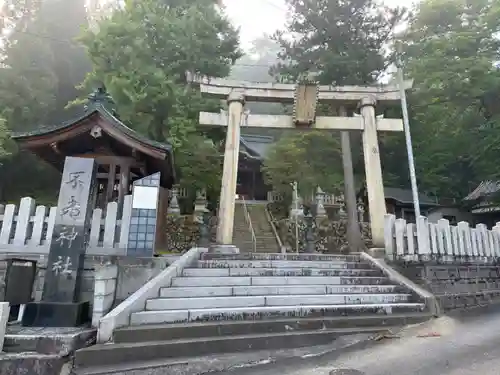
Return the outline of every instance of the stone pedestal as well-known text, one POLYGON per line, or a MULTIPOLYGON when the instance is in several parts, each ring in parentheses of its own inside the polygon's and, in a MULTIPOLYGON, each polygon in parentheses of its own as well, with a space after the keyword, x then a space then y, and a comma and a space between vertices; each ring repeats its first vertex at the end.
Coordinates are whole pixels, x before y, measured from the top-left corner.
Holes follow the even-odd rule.
POLYGON ((209 252, 217 254, 239 254, 240 252, 239 248, 233 245, 219 245, 215 244, 217 245, 213 245, 209 248, 209 252))
POLYGON ((40 302, 27 304, 22 321, 23 326, 52 327, 75 327, 83 325, 90 321, 90 301, 76 302, 46 302, 42 301, 40 302))
POLYGON ((90 320, 89 307, 89 301, 78 301, 86 247, 94 199, 96 180, 96 168, 94 160, 86 158, 67 157, 64 165, 53 234, 51 242, 44 282, 42 301, 27 304, 22 321, 23 326, 56 327, 68 327, 80 325, 90 320))

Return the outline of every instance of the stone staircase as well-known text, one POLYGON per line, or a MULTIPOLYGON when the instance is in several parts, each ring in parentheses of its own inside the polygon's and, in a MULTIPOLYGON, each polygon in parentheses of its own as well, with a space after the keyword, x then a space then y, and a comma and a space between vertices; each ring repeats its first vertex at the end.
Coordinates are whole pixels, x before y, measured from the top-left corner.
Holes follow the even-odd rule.
MULTIPOLYGON (((280 251, 273 231, 266 214, 266 205, 262 203, 246 202, 247 208, 255 235, 256 239, 256 252, 271 253, 280 251)), ((233 235, 233 243, 239 248, 242 253, 254 252, 253 246, 252 237, 247 221, 245 220, 244 205, 242 202, 236 202, 233 235)))
POLYGON ((252 237, 248 224, 245 217, 244 206, 242 202, 236 202, 235 209, 234 221, 233 232, 233 244, 238 247, 241 253, 250 253, 254 251, 252 237))
POLYGON ((98 345, 77 351, 74 362, 78 374, 102 373, 100 369, 111 366, 153 361, 172 361, 178 358, 266 349, 283 349, 330 343, 340 336, 355 333, 384 331, 389 326, 398 326, 422 321, 431 317, 424 302, 412 291, 390 281, 381 271, 362 259, 360 255, 252 254, 225 255, 208 253, 202 255, 201 259, 183 270, 182 276, 173 278, 170 286, 161 289, 158 297, 148 300, 143 311, 132 313, 129 326, 114 330, 113 343, 98 345))
POLYGON ((280 252, 281 249, 278 246, 276 238, 271 225, 266 214, 266 204, 260 203, 247 203, 248 210, 256 236, 257 248, 266 253, 271 253, 280 252))

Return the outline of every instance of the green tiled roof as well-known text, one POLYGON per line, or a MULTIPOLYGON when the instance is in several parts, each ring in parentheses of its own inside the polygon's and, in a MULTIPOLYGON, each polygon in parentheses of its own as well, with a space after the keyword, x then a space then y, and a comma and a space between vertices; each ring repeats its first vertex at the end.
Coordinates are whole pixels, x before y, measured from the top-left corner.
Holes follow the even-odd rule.
POLYGON ((69 128, 75 124, 97 113, 109 122, 113 126, 118 129, 123 133, 138 141, 151 147, 164 150, 170 152, 172 151, 172 146, 167 143, 163 143, 151 140, 131 129, 122 122, 111 113, 100 103, 95 103, 88 112, 79 117, 62 123, 62 124, 51 126, 41 126, 35 130, 24 132, 13 132, 10 137, 15 140, 19 140, 35 136, 41 136, 49 134, 53 132, 69 128))

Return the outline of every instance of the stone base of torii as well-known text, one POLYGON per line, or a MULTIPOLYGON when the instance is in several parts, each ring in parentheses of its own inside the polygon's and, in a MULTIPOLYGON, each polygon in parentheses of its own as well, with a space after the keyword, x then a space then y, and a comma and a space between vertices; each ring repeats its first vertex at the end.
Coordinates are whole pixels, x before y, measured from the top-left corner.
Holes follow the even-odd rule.
MULTIPOLYGON (((350 131, 362 131, 363 149, 372 240, 375 247, 384 247, 384 218, 386 211, 381 164, 377 131, 403 131, 403 123, 401 119, 392 119, 376 118, 376 105, 399 105, 401 97, 398 86, 324 86, 312 84, 289 84, 257 83, 204 78, 199 80, 201 93, 227 101, 229 110, 218 113, 200 112, 199 121, 202 126, 227 126, 224 160, 217 233, 217 244, 213 251, 233 253, 239 251, 232 245, 236 188, 241 126, 266 128, 307 130, 312 129, 328 131, 337 130, 345 132, 350 131), (244 106, 246 101, 290 103, 294 104, 293 116, 252 114, 245 113, 244 106), (344 116, 316 116, 316 107, 318 102, 327 102, 344 116), (347 107, 359 109, 360 115, 353 117, 345 117, 347 107)), ((360 231, 355 212, 357 203, 347 201, 349 224, 349 231, 360 231)), ((346 183, 346 187, 345 198, 353 197, 354 187, 346 183)), ((412 87, 412 81, 406 81, 404 85, 406 90, 412 87)), ((345 170, 345 175, 349 181, 352 170, 345 170)), ((344 161, 344 169, 352 168, 352 164, 344 161)), ((350 233, 349 238, 356 238, 356 233, 350 233)))

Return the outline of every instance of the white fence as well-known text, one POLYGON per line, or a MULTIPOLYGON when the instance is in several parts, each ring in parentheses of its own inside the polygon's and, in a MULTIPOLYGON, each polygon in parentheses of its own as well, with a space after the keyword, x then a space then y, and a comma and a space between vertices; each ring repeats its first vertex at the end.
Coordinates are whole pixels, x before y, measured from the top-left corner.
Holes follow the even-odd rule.
MULTIPOLYGON (((19 207, 13 204, 0 205, 0 253, 11 253, 48 254, 56 216, 57 207, 36 206, 35 200, 29 197, 21 198, 19 207)), ((103 216, 103 209, 94 209, 92 218, 87 253, 93 255, 124 255, 126 252, 132 204, 132 195, 126 195, 124 199, 123 212, 119 219, 118 214, 118 205, 115 201, 108 204, 103 216)))
POLYGON ((457 261, 492 261, 500 257, 500 222, 491 231, 483 224, 478 224, 475 228, 471 228, 467 222, 461 222, 452 227, 447 219, 440 219, 436 224, 428 222, 427 218, 422 216, 417 219, 417 223, 408 223, 403 219, 396 219, 394 215, 385 215, 385 240, 386 256, 391 259, 410 260, 432 260, 457 261))

